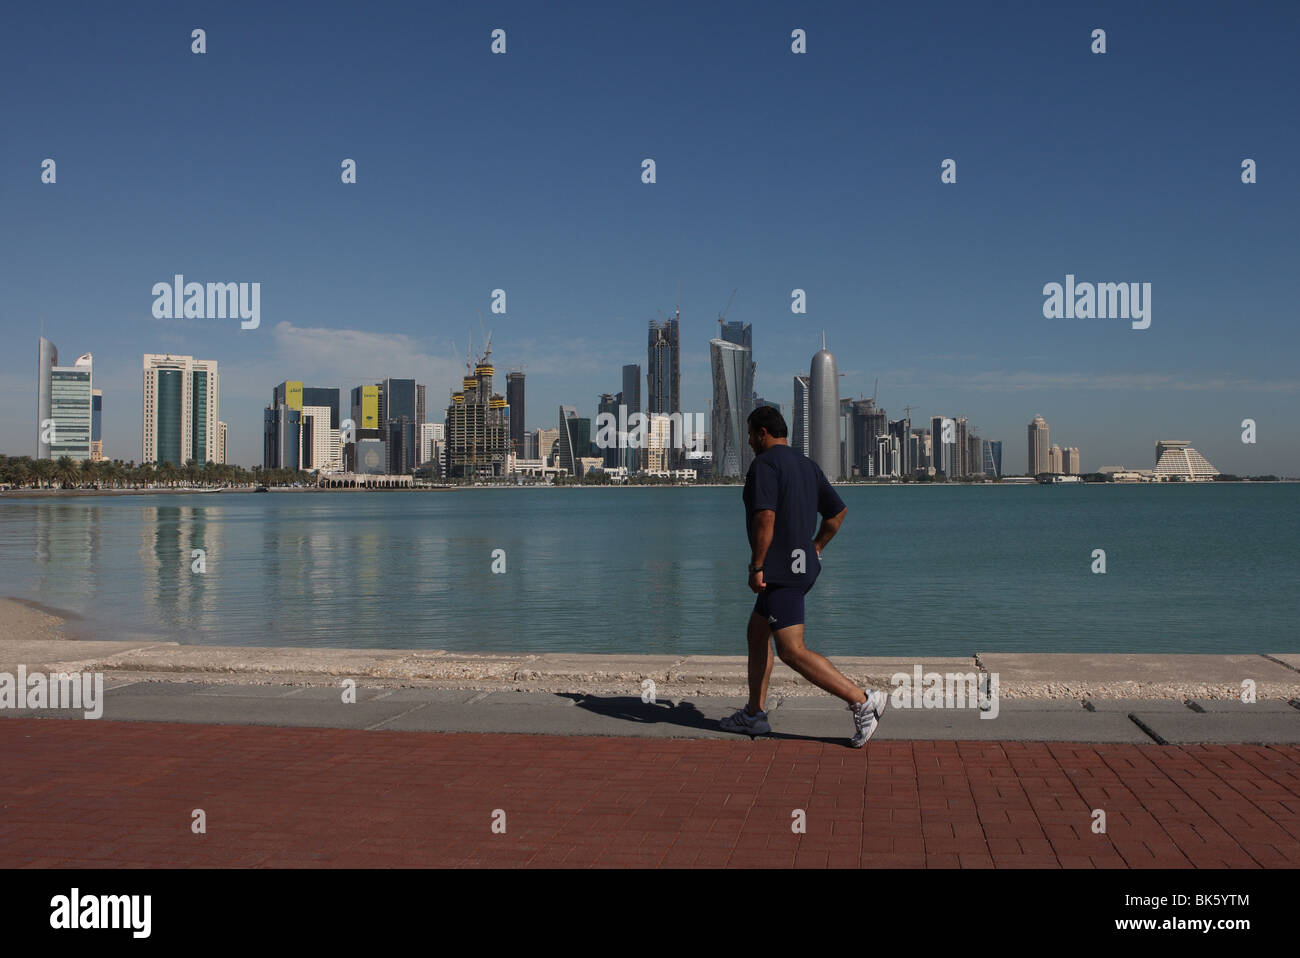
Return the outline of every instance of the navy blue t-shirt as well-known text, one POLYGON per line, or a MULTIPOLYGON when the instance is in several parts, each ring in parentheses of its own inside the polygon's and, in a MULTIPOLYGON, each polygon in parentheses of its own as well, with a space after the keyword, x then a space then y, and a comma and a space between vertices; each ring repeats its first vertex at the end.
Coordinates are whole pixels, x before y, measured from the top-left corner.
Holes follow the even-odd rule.
POLYGON ((776 444, 755 458, 748 471, 743 494, 749 540, 752 548, 754 540, 753 515, 760 510, 775 511, 773 538, 763 562, 764 582, 771 585, 795 585, 811 587, 820 573, 820 565, 813 542, 818 526, 818 516, 831 518, 846 508, 817 463, 785 444, 776 444))

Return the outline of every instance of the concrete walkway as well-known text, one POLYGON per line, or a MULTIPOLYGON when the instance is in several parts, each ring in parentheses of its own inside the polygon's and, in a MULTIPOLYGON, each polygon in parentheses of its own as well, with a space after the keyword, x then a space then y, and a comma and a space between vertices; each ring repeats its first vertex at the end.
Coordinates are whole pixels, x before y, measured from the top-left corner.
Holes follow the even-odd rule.
MULTIPOLYGON (((518 733, 540 735, 746 740, 718 729, 719 720, 744 704, 744 695, 655 698, 653 703, 631 693, 547 693, 531 691, 377 687, 360 684, 347 696, 341 685, 321 686, 144 680, 109 674, 105 682, 102 721, 141 721, 426 732, 518 733)), ((1202 698, 1184 701, 1153 699, 1011 699, 999 701, 996 713, 975 708, 888 708, 876 737, 881 741, 1028 741, 1151 744, 1235 743, 1248 744, 1300 744, 1300 707, 1276 699, 1253 703, 1202 698)), ((775 695, 767 703, 773 738, 816 741, 846 747, 854 728, 845 704, 827 694, 775 695)), ((83 718, 85 709, 5 709, 0 709, 0 717, 83 718)))

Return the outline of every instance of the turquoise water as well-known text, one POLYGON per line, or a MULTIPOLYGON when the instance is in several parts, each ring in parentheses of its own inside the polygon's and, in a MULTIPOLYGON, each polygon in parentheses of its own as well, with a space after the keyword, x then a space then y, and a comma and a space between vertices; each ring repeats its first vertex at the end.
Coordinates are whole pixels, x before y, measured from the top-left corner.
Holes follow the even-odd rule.
MULTIPOLYGON (((100 636, 149 634, 186 643, 344 647, 406 647, 456 650, 744 654, 744 629, 754 597, 746 585, 747 549, 740 487, 687 489, 483 489, 429 493, 346 492, 0 499, 0 595, 22 597, 83 615, 100 636), (206 573, 191 572, 195 548, 206 551, 206 573), (505 574, 493 574, 493 551, 505 550, 505 574)), ((1300 484, 1207 485, 839 487, 850 512, 808 600, 808 645, 829 654, 966 655, 979 651, 1299 652, 1300 484), (1093 549, 1105 549, 1106 574, 1092 574, 1093 549)))

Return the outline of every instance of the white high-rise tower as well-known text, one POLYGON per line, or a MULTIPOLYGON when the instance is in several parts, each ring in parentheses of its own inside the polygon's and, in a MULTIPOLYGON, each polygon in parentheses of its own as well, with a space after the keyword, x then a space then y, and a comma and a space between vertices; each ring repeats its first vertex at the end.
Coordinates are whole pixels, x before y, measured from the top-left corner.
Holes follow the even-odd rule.
POLYGON ((834 356, 826 349, 825 335, 823 331, 822 347, 812 358, 809 376, 808 433, 809 457, 817 463, 829 479, 840 478, 840 446, 839 429, 840 405, 838 389, 838 372, 834 356))

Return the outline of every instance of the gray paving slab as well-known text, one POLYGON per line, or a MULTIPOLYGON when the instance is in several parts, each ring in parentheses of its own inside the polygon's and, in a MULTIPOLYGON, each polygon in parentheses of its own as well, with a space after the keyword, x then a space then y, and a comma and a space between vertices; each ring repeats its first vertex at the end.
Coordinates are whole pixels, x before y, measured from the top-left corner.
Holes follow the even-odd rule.
MULTIPOLYGON (((500 706, 519 707, 570 707, 574 705, 576 696, 551 693, 527 692, 490 692, 474 701, 475 706, 496 707, 500 706)), ((640 701, 639 696, 636 701, 640 701)))
POLYGON ((1281 661, 1291 668, 1300 671, 1300 653, 1271 653, 1270 657, 1281 661))
POLYGON ((1027 699, 999 697, 999 713, 1014 712, 1058 712, 1069 713, 1089 711, 1081 699, 1027 699))
POLYGON ((1128 714, 1139 709, 1148 712, 1170 713, 1179 714, 1192 711, 1183 700, 1137 699, 1088 699, 1091 710, 1100 713, 1111 713, 1128 714))
POLYGON ((718 720, 735 709, 734 703, 699 706, 688 701, 674 707, 671 702, 643 703, 640 698, 596 697, 577 696, 569 709, 503 702, 486 708, 479 702, 463 708, 425 706, 406 713, 383 725, 386 730, 573 735, 599 735, 668 738, 726 738, 735 736, 718 728, 718 720))
POLYGON ((1244 703, 1238 699, 1192 699, 1191 704, 1193 710, 1211 713, 1246 714, 1263 714, 1270 713, 1300 715, 1300 710, 1285 700, 1271 699, 1259 700, 1253 703, 1244 703))
POLYGON ((1167 744, 1300 744, 1300 711, 1291 716, 1274 712, 1256 714, 1200 713, 1189 710, 1186 715, 1158 712, 1133 712, 1134 717, 1167 744))
MULTIPOLYGON (((381 701, 387 703, 404 703, 408 705, 429 704, 464 705, 482 693, 472 690, 450 690, 419 688, 377 688, 358 685, 356 689, 357 701, 381 701)), ((341 701, 342 691, 341 687, 303 687, 293 696, 304 700, 334 702, 341 701)))
MULTIPOLYGON (((105 692, 103 719, 425 731, 718 738, 738 737, 718 729, 718 721, 743 704, 744 696, 676 696, 645 704, 639 695, 517 692, 357 686, 357 703, 343 703, 340 687, 141 681, 127 682, 105 692)), ((1273 699, 1248 707, 1235 700, 1203 700, 1206 711, 1197 712, 1178 700, 1096 700, 1094 712, 1071 700, 1000 699, 995 718, 974 709, 920 709, 888 707, 878 735, 881 740, 936 740, 1114 742, 1149 743, 1158 739, 1171 743, 1300 743, 1300 710, 1273 699)), ((852 734, 852 720, 844 704, 831 695, 775 696, 769 711, 775 735, 841 742, 852 734)), ((0 717, 81 718, 85 710, 5 709, 0 717)))
POLYGON ((192 691, 178 693, 174 690, 133 686, 105 695, 102 719, 112 721, 146 721, 224 724, 240 724, 364 729, 394 717, 417 705, 405 702, 363 702, 345 704, 336 698, 330 702, 298 699, 285 695, 273 696, 262 690, 253 695, 238 694, 242 689, 209 694, 192 691))

